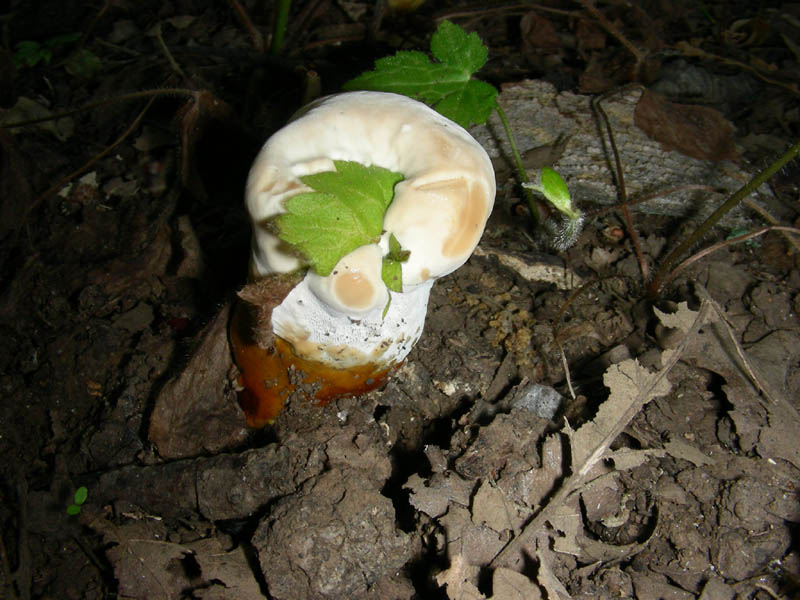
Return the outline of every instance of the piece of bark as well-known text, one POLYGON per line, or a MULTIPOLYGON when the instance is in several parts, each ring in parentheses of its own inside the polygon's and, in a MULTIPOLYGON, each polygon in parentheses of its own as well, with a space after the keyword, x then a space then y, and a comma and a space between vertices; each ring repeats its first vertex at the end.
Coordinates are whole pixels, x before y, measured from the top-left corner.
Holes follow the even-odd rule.
POLYGON ((149 437, 162 457, 174 459, 218 452, 237 446, 246 438, 247 432, 244 413, 239 406, 229 376, 233 365, 228 343, 227 330, 231 306, 229 302, 200 334, 200 342, 183 371, 167 383, 158 395, 150 422, 149 437))
MULTIPOLYGON (((593 204, 618 204, 618 193, 612 168, 613 160, 607 143, 601 138, 591 104, 592 96, 557 91, 551 84, 541 81, 524 81, 504 86, 498 100, 506 112, 519 150, 523 155, 532 148, 553 144, 560 138, 568 140, 554 167, 566 181, 572 196, 584 209, 591 209, 593 204)), ((714 161, 691 158, 675 150, 666 150, 659 141, 652 139, 635 124, 635 111, 643 93, 642 89, 629 89, 604 100, 602 105, 609 119, 620 156, 629 201, 645 195, 683 186, 700 185, 718 189, 719 193, 708 189, 676 192, 633 206, 636 211, 663 215, 704 218, 725 200, 728 195, 746 183, 752 175, 731 160, 714 161)), ((473 127, 470 132, 486 149, 493 160, 511 157, 510 148, 499 119, 495 112, 487 124, 473 127)), ((723 218, 723 226, 750 224, 743 210, 736 209, 723 218)), ((770 195, 768 186, 761 186, 758 193, 770 195)), ((758 198, 759 194, 753 194, 750 198, 758 198)))

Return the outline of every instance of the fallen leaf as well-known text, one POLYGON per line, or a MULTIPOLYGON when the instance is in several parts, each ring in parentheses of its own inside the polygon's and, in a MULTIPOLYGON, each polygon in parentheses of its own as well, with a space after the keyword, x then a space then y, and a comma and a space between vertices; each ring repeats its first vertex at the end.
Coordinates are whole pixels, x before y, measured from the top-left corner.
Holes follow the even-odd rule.
POLYGON ((492 529, 499 532, 509 529, 516 529, 514 521, 518 521, 512 513, 513 509, 511 503, 502 490, 487 481, 483 481, 473 499, 472 510, 472 521, 477 525, 485 524, 492 529))
POLYGON ((651 138, 659 142, 668 150, 676 150, 687 156, 703 160, 736 160, 738 156, 733 138, 733 126, 721 113, 714 109, 707 107, 672 103, 653 91, 645 90, 636 106, 634 113, 634 123, 651 138))
POLYGON ((447 595, 450 600, 486 600, 486 597, 481 593, 473 582, 478 576, 479 568, 468 564, 463 555, 459 554, 452 557, 450 567, 436 576, 437 583, 441 586, 445 586, 447 595))
POLYGON ((492 580, 493 588, 492 600, 540 600, 542 597, 541 592, 538 586, 526 576, 521 573, 509 569, 499 568, 494 571, 492 580))
POLYGON ((474 482, 466 480, 453 473, 445 475, 437 473, 427 481, 422 479, 418 474, 413 474, 406 483, 403 488, 411 491, 410 502, 416 509, 432 517, 442 516, 447 510, 450 502, 455 502, 465 507, 469 505, 470 496, 474 487, 474 482))

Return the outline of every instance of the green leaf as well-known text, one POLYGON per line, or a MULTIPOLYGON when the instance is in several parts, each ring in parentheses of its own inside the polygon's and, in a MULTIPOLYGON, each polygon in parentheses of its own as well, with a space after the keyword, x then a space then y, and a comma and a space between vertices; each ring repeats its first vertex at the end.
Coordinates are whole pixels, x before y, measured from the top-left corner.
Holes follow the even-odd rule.
POLYGON ((382 259, 382 280, 388 289, 398 293, 402 293, 402 263, 407 261, 410 255, 410 251, 403 249, 400 243, 392 233, 389 239, 389 253, 382 259))
POLYGON ((467 34, 462 28, 448 21, 443 21, 431 39, 431 51, 436 61, 430 60, 426 54, 416 51, 399 51, 394 55, 377 60, 373 71, 364 73, 343 85, 344 90, 369 90, 399 93, 422 101, 432 106, 440 113, 464 127, 474 123, 484 123, 495 107, 497 91, 494 87, 484 82, 472 79, 472 75, 485 64, 489 52, 476 33, 467 34))
POLYGON ((66 511, 68 515, 74 516, 80 514, 81 510, 81 509, 80 505, 72 504, 67 507, 66 511))
POLYGON ((285 212, 274 219, 273 227, 278 237, 295 248, 307 261, 317 274, 327 277, 341 257, 364 245, 377 242, 383 231, 383 217, 394 195, 394 186, 403 179, 403 175, 375 166, 368 167, 351 161, 334 161, 336 170, 300 177, 301 182, 314 190, 289 197, 284 204, 285 212))
POLYGON ((488 57, 488 50, 476 33, 467 34, 465 30, 449 21, 443 21, 432 38, 430 46, 431 52, 435 58, 445 64, 463 68, 470 76, 484 66, 488 57))
POLYGON ((88 496, 88 489, 84 486, 80 486, 74 494, 74 503, 78 505, 82 505, 86 500, 88 496))
POLYGON ((21 41, 15 47, 14 60, 18 68, 25 67, 32 67, 42 61, 48 64, 52 57, 52 51, 43 47, 38 42, 32 41, 21 41))
POLYGON ((581 212, 575 209, 572 204, 570 192, 563 178, 554 170, 548 167, 543 167, 540 172, 539 183, 527 183, 523 184, 524 187, 535 190, 544 195, 547 200, 557 209, 571 219, 579 218, 581 212))

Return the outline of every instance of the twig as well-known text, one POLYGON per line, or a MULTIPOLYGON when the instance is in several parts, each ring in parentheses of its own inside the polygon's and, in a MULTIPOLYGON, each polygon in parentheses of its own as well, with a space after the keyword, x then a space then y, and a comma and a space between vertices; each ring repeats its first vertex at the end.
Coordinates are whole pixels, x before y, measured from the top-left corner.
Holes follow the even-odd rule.
POLYGON ((572 384, 570 371, 567 358, 560 340, 560 323, 563 316, 567 309, 577 298, 580 294, 599 281, 594 279, 583 284, 571 293, 559 310, 552 325, 552 332, 553 338, 561 354, 562 362, 565 372, 566 381, 571 395, 574 401, 576 397, 572 384))
POLYGON ((764 75, 762 71, 748 64, 729 58, 707 52, 685 41, 681 41, 676 44, 676 47, 684 56, 715 60, 723 64, 731 66, 735 66, 746 71, 750 72, 763 81, 771 85, 780 87, 795 95, 800 95, 800 87, 795 83, 786 83, 772 79, 764 75))
POLYGON ((238 0, 229 0, 230 5, 240 22, 245 28, 250 36, 252 44, 258 52, 263 52, 265 47, 263 36, 254 25, 247 12, 242 6, 238 0))
POLYGON ((646 283, 649 277, 649 269, 640 245, 638 234, 633 224, 627 201, 627 194, 621 162, 610 122, 601 104, 610 94, 604 94, 592 100, 592 105, 602 122, 601 133, 603 143, 606 139, 602 135, 603 128, 607 131, 609 142, 614 160, 618 192, 618 196, 620 200, 620 209, 639 264, 643 279, 646 283))
POLYGON ((603 28, 615 38, 632 54, 636 61, 636 73, 638 74, 639 68, 641 64, 646 59, 646 54, 638 48, 632 43, 617 29, 615 25, 608 20, 603 13, 596 8, 591 0, 575 0, 588 12, 596 19, 602 28, 603 28))
POLYGON ((76 170, 61 179, 34 199, 27 208, 21 222, 25 223, 29 215, 47 198, 56 192, 73 179, 90 168, 95 163, 102 158, 107 155, 127 138, 139 125, 141 121, 155 100, 155 97, 151 97, 145 106, 130 125, 113 143, 91 158, 86 163, 76 170))
POLYGON ((678 258, 686 252, 714 226, 720 219, 743 199, 751 194, 767 181, 786 164, 800 154, 800 140, 792 146, 777 160, 768 167, 756 175, 736 192, 724 203, 713 212, 691 235, 675 248, 669 254, 662 262, 654 277, 648 286, 648 295, 653 299, 658 293, 662 285, 662 281, 667 275, 669 269, 678 258))
MULTIPOLYGON (((689 184, 687 185, 677 186, 656 191, 642 196, 627 200, 628 207, 644 203, 657 198, 663 198, 671 194, 690 191, 704 191, 713 192, 718 191, 717 187, 700 184, 689 184)), ((605 206, 589 211, 585 211, 586 217, 589 218, 599 216, 609 212, 622 209, 620 204, 614 204, 605 206)))
POLYGON ((0 128, 11 129, 29 126, 40 123, 59 119, 77 114, 115 103, 132 101, 145 98, 152 98, 160 96, 188 96, 193 97, 199 94, 197 90, 186 88, 160 88, 156 89, 133 92, 105 98, 85 104, 79 107, 50 115, 45 117, 9 123, 4 123, 0 124, 0 128))
POLYGON ((184 80, 188 80, 188 79, 168 49, 164 41, 161 30, 161 22, 159 21, 154 28, 155 30, 156 38, 163 53, 169 62, 172 69, 184 80))

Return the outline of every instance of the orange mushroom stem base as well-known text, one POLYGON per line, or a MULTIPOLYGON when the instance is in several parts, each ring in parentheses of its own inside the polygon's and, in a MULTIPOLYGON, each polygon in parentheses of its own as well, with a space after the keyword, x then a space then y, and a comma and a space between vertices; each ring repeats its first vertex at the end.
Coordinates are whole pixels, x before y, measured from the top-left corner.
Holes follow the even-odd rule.
POLYGON ((271 347, 263 348, 255 342, 253 332, 253 321, 240 301, 234 308, 229 330, 229 337, 235 363, 240 372, 238 379, 240 390, 238 399, 241 407, 245 413, 248 427, 260 428, 273 423, 281 411, 289 395, 297 389, 296 380, 314 387, 313 399, 320 407, 332 400, 362 394, 382 386, 390 373, 397 365, 388 367, 368 364, 345 369, 337 369, 324 364, 297 356, 290 344, 276 335, 271 347), (290 376, 290 372, 299 374, 299 378, 290 376))

